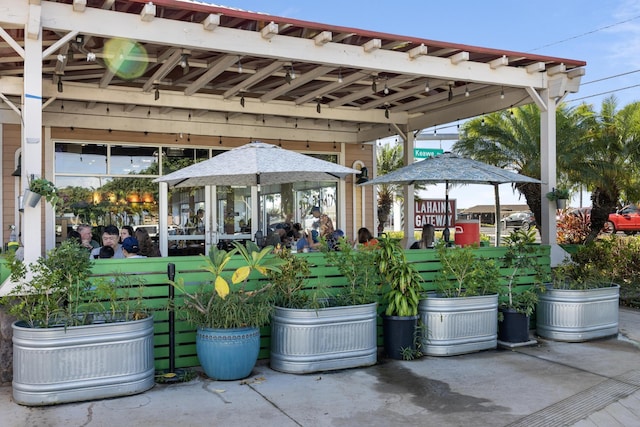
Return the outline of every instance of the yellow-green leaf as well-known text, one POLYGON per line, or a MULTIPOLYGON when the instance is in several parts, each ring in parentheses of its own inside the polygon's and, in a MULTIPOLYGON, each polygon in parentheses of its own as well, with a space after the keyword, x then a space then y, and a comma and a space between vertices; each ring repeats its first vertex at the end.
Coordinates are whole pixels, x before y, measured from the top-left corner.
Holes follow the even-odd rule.
POLYGON ((216 293, 223 299, 229 294, 230 290, 229 286, 227 282, 223 277, 219 276, 218 276, 215 281, 214 287, 215 286, 216 293))
POLYGON ((251 267, 247 266, 242 266, 237 269, 233 274, 232 278, 232 282, 235 284, 239 283, 247 279, 251 271, 251 267))

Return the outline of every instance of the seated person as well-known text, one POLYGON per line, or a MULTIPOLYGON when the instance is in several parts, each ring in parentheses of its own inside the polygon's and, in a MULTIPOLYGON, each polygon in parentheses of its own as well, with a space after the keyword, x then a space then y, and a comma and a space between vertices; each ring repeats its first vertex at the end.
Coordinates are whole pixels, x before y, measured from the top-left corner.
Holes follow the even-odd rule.
POLYGON ((435 234, 435 227, 431 224, 425 224, 423 227, 421 240, 413 243, 410 247, 410 249, 417 249, 434 248, 435 234))
POLYGON ((140 248, 137 239, 134 237, 127 237, 122 244, 122 250, 125 258, 147 258, 139 254, 140 248))
MULTIPOLYGON (((113 258, 124 258, 121 244, 118 243, 120 231, 115 225, 109 225, 103 228, 102 240, 103 246, 110 246, 113 248, 114 252, 113 258)), ((100 254, 100 247, 91 250, 91 256, 94 258, 100 254)))
POLYGON ((374 238, 372 234, 366 227, 363 227, 358 230, 357 237, 358 235, 358 242, 357 240, 356 246, 360 245, 365 246, 374 246, 378 244, 378 240, 374 238))
POLYGON ((99 253, 98 255, 94 255, 94 258, 99 259, 106 259, 113 258, 114 254, 114 250, 113 247, 109 246, 102 246, 103 247, 100 247, 99 253))
POLYGON ((319 238, 319 234, 317 230, 311 230, 313 231, 308 231, 304 233, 297 243, 297 252, 304 252, 305 248, 309 251, 317 251, 320 245, 319 238))

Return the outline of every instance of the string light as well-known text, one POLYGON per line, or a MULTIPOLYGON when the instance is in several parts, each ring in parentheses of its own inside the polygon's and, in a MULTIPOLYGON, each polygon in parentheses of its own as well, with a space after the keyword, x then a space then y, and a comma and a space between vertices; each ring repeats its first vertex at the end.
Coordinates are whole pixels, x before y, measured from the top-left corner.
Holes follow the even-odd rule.
POLYGON ((430 90, 429 80, 427 79, 425 87, 425 92, 429 92, 430 90))
POLYGON ((470 93, 469 95, 468 83, 466 83, 465 86, 465 97, 469 97, 470 93))
POLYGON ((500 95, 500 99, 504 99, 505 97, 504 91, 504 87, 502 87, 501 90, 500 95))

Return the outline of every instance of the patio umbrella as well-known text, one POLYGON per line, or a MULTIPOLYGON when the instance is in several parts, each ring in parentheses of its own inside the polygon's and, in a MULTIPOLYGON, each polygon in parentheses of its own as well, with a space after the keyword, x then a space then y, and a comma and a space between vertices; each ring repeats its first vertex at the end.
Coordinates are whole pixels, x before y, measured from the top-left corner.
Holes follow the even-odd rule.
POLYGON ((496 202, 496 246, 500 240, 499 220, 500 208, 498 185, 505 183, 541 183, 540 180, 532 178, 491 165, 471 159, 458 156, 451 151, 408 165, 387 174, 378 177, 361 185, 392 184, 426 184, 445 183, 445 196, 446 202, 444 240, 449 241, 448 205, 449 183, 470 184, 488 184, 494 186, 496 202))
POLYGON ((360 174, 359 170, 350 168, 285 149, 275 145, 256 141, 245 145, 232 149, 200 163, 194 164, 156 179, 153 182, 165 182, 174 187, 187 187, 211 185, 257 186, 259 193, 261 185, 289 183, 307 181, 335 181, 342 179, 351 174, 360 174))

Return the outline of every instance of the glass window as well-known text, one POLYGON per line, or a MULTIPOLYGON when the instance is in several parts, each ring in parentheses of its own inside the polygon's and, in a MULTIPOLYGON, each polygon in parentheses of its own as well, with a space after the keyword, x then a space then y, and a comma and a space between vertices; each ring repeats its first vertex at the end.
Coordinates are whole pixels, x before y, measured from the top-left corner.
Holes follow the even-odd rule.
POLYGON ((71 143, 55 143, 55 167, 56 173, 86 174, 95 175, 107 173, 107 145, 71 143))
POLYGON ((137 147, 116 145, 111 147, 110 154, 110 174, 115 175, 128 175, 132 174, 145 175, 158 175, 158 147, 137 147))

